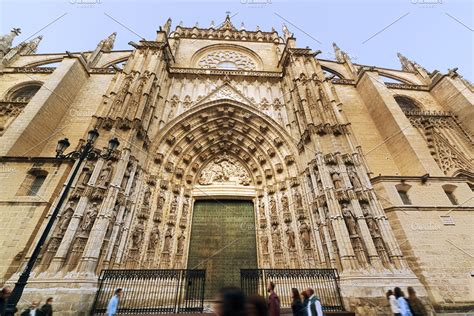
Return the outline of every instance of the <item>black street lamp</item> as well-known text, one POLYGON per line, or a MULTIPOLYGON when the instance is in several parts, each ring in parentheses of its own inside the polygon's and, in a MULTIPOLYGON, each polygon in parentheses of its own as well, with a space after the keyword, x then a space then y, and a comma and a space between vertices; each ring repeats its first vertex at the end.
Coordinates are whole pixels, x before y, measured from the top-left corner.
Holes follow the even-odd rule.
POLYGON ((36 245, 31 256, 28 261, 16 284, 8 301, 6 311, 6 315, 14 315, 16 310, 16 306, 20 299, 27 283, 31 272, 35 263, 48 236, 62 206, 67 197, 68 193, 81 166, 84 160, 89 159, 94 159, 98 157, 105 158, 109 158, 114 151, 116 150, 120 143, 117 138, 109 140, 107 153, 103 154, 99 154, 93 149, 93 144, 99 135, 98 130, 94 129, 88 132, 86 144, 77 151, 74 151, 67 154, 63 154, 64 152, 70 144, 67 138, 65 138, 59 141, 56 148, 56 158, 66 158, 79 159, 69 179, 49 220, 36 245))

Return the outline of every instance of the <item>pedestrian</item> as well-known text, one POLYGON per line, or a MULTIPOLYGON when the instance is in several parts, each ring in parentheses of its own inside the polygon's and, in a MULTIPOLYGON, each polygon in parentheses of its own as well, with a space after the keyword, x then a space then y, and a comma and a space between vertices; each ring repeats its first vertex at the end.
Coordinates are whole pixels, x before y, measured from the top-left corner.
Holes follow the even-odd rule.
POLYGON ((268 309, 267 304, 264 297, 260 295, 252 295, 247 298, 247 316, 268 316, 268 309))
POLYGON ((246 303, 245 296, 239 288, 235 287, 224 287, 219 290, 218 298, 214 301, 215 303, 214 310, 216 315, 221 316, 246 316, 246 303))
POLYGON ((46 301, 46 302, 41 308, 41 312, 42 312, 44 316, 52 316, 53 314, 52 304, 53 302, 53 297, 49 297, 46 301))
POLYGON ((405 299, 404 294, 399 287, 395 287, 394 292, 395 297, 397 300, 400 310, 400 315, 403 316, 413 316, 413 314, 412 314, 407 300, 405 299))
POLYGON ((269 292, 268 305, 269 316, 280 316, 280 300, 278 296, 275 292, 275 285, 271 280, 268 284, 267 291, 269 292))
POLYGON ((307 308, 307 315, 310 316, 323 316, 322 306, 319 299, 315 294, 314 290, 311 288, 306 289, 307 294, 308 292, 309 300, 307 308))
POLYGON ((114 295, 110 300, 107 306, 107 316, 113 316, 117 314, 119 302, 123 291, 121 290, 123 289, 119 288, 115 290, 114 295))
POLYGON ((307 310, 309 303, 309 296, 308 292, 304 290, 304 291, 301 292, 301 294, 303 301, 303 306, 305 307, 306 313, 308 316, 307 310))
POLYGON ((39 301, 32 301, 32 302, 29 308, 28 308, 19 315, 22 316, 43 316, 43 315, 42 311, 38 308, 40 303, 39 301))
POLYGON ((389 301, 391 310, 394 316, 399 316, 401 315, 400 310, 400 308, 396 298, 394 295, 392 290, 390 289, 389 289, 386 294, 387 300, 389 301))
POLYGON ((8 298, 10 297, 11 293, 11 288, 8 286, 4 286, 0 292, 0 316, 4 316, 6 312, 7 302, 8 304, 8 298))
POLYGON ((291 306, 293 314, 293 316, 307 316, 307 313, 304 305, 303 304, 299 291, 295 288, 292 288, 292 301, 291 306))
POLYGON ((421 301, 417 296, 415 291, 413 287, 409 287, 407 288, 408 296, 408 302, 413 314, 413 316, 426 316, 428 315, 427 311, 425 307, 421 301))

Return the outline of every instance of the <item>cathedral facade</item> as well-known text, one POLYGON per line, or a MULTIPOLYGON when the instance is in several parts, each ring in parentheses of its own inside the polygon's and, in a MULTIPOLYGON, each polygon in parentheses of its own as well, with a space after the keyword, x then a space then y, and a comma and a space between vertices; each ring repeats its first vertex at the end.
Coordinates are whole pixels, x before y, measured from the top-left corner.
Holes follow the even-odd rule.
POLYGON ((25 298, 55 296, 57 311, 72 315, 90 309, 97 286, 97 277, 102 269, 207 269, 211 284, 222 285, 220 278, 232 279, 231 268, 336 268, 340 275, 341 292, 347 309, 362 315, 387 313, 386 289, 413 286, 426 304, 436 311, 471 309, 474 299, 472 288, 473 163, 474 107, 473 86, 452 69, 446 74, 428 70, 399 54, 402 70, 356 64, 334 43, 335 60, 319 59, 319 51, 297 47, 296 40, 285 25, 282 33, 234 27, 229 17, 220 25, 186 27, 180 24, 172 31, 170 19, 158 30, 156 39, 130 43, 132 50, 113 50, 116 33, 101 41, 94 51, 39 54, 34 53, 42 37, 13 46, 19 28, 1 38, 0 93, 0 158, 1 168, 0 281, 13 285, 53 210, 76 162, 72 160, 54 158, 57 140, 66 137, 76 150, 82 146, 88 130, 96 128, 100 135, 94 147, 104 151, 110 138, 117 137, 121 144, 109 159, 91 159, 83 164, 37 262, 25 292, 25 298), (231 248, 223 257, 216 254, 231 248))

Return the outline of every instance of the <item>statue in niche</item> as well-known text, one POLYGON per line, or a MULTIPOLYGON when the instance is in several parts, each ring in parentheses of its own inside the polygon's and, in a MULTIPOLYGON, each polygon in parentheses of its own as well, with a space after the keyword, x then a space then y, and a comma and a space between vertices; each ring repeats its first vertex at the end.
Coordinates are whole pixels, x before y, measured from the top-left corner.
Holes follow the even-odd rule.
POLYGON ((350 237, 351 236, 357 235, 357 231, 356 226, 357 226, 354 215, 353 214, 346 203, 345 203, 343 204, 342 205, 342 210, 343 216, 347 226, 349 233, 350 237))
POLYGON ((277 250, 281 250, 281 235, 277 225, 273 225, 272 228, 272 234, 271 232, 273 244, 275 249, 277 250))
POLYGON ((146 188, 145 194, 143 196, 143 206, 150 206, 151 189, 150 188, 148 185, 146 188))
POLYGON ((139 249, 141 245, 142 240, 143 242, 144 226, 143 221, 140 220, 135 227, 132 234, 132 248, 135 249, 139 249))
POLYGON ((72 207, 68 207, 63 213, 58 223, 59 230, 59 234, 62 235, 64 234, 74 213, 74 209, 72 207))
POLYGON ((77 183, 85 186, 89 181, 91 177, 94 167, 94 166, 92 162, 88 162, 83 169, 82 173, 77 183))
POLYGON ((184 249, 185 237, 184 233, 182 230, 177 240, 177 254, 183 254, 184 249))
POLYGON ((289 205, 288 198, 285 193, 284 193, 281 198, 281 201, 283 212, 289 212, 289 205))
POLYGON ((172 236, 173 238, 173 230, 172 226, 168 226, 168 227, 165 234, 164 238, 164 243, 163 252, 168 252, 170 251, 172 236))
POLYGON ((295 234, 293 230, 290 226, 288 226, 285 232, 287 236, 287 245, 290 250, 295 249, 296 245, 295 244, 295 234))
POLYGON ((302 241, 304 249, 310 249, 311 247, 311 239, 310 235, 311 231, 309 226, 308 225, 305 221, 302 221, 299 228, 299 232, 301 237, 301 241, 302 241))
POLYGON ((60 244, 60 239, 58 238, 52 238, 47 248, 47 251, 54 252, 59 248, 60 244))
POLYGON ((185 197, 183 202, 183 206, 182 209, 183 209, 182 213, 182 217, 185 218, 186 218, 189 210, 189 197, 185 197))
POLYGON ((335 190, 343 188, 342 179, 339 173, 337 172, 335 172, 331 174, 331 178, 333 182, 334 186, 335 190))
POLYGON ((110 182, 113 170, 112 163, 112 161, 110 160, 106 163, 105 167, 103 167, 99 175, 97 182, 99 186, 103 186, 103 187, 107 186, 110 182))
POLYGON ((269 247, 268 249, 269 244, 269 240, 267 236, 262 236, 261 238, 262 250, 263 254, 268 254, 269 252, 269 247))
POLYGON ((89 232, 92 227, 96 218, 98 213, 97 202, 93 202, 91 208, 87 209, 83 217, 83 220, 80 226, 81 230, 84 232, 89 232))
POLYGON ((175 214, 177 210, 178 204, 178 196, 176 195, 174 195, 173 200, 172 199, 170 210, 170 214, 175 214))
POLYGON ((270 202, 269 200, 270 208, 270 212, 272 216, 277 216, 276 204, 273 196, 270 196, 270 202))
POLYGON ((157 208, 158 210, 162 210, 165 202, 165 195, 163 190, 161 190, 158 198, 157 204, 157 208))
POLYGON ((133 165, 132 163, 128 163, 126 170, 125 170, 121 185, 121 187, 124 191, 125 190, 129 179, 131 175, 133 169, 133 165))
POLYGON ((148 250, 153 250, 156 248, 159 241, 160 235, 159 227, 156 224, 151 231, 150 234, 149 242, 148 246, 148 250))
POLYGON ((371 234, 374 238, 379 237, 380 237, 380 234, 378 226, 374 218, 370 212, 370 210, 367 204, 365 203, 361 203, 361 205, 362 211, 367 223, 368 228, 371 234))
POLYGON ((351 167, 352 168, 348 168, 348 175, 352 185, 355 189, 361 188, 362 186, 362 185, 357 174, 353 168, 351 167))
POLYGON ((259 201, 259 213, 261 217, 265 217, 265 210, 264 201, 262 197, 259 201))
POLYGON ((303 203, 302 196, 298 189, 295 189, 293 194, 296 202, 296 206, 298 210, 299 209, 303 208, 303 203))

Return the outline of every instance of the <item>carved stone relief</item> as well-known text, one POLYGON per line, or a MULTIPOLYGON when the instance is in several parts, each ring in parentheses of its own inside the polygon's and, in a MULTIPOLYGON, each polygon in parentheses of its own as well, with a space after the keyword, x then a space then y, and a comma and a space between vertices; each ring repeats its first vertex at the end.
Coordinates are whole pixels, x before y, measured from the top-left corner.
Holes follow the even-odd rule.
POLYGON ((247 186, 251 184, 251 179, 249 176, 248 171, 244 168, 242 164, 235 159, 228 156, 225 154, 220 156, 219 156, 208 164, 201 172, 199 178, 198 183, 202 185, 208 185, 216 183, 232 183, 247 186))
POLYGON ((199 60, 198 65, 201 68, 224 68, 240 70, 256 70, 256 65, 254 61, 248 56, 240 52, 233 51, 229 50, 221 50, 219 51, 211 52, 206 55, 199 60))

